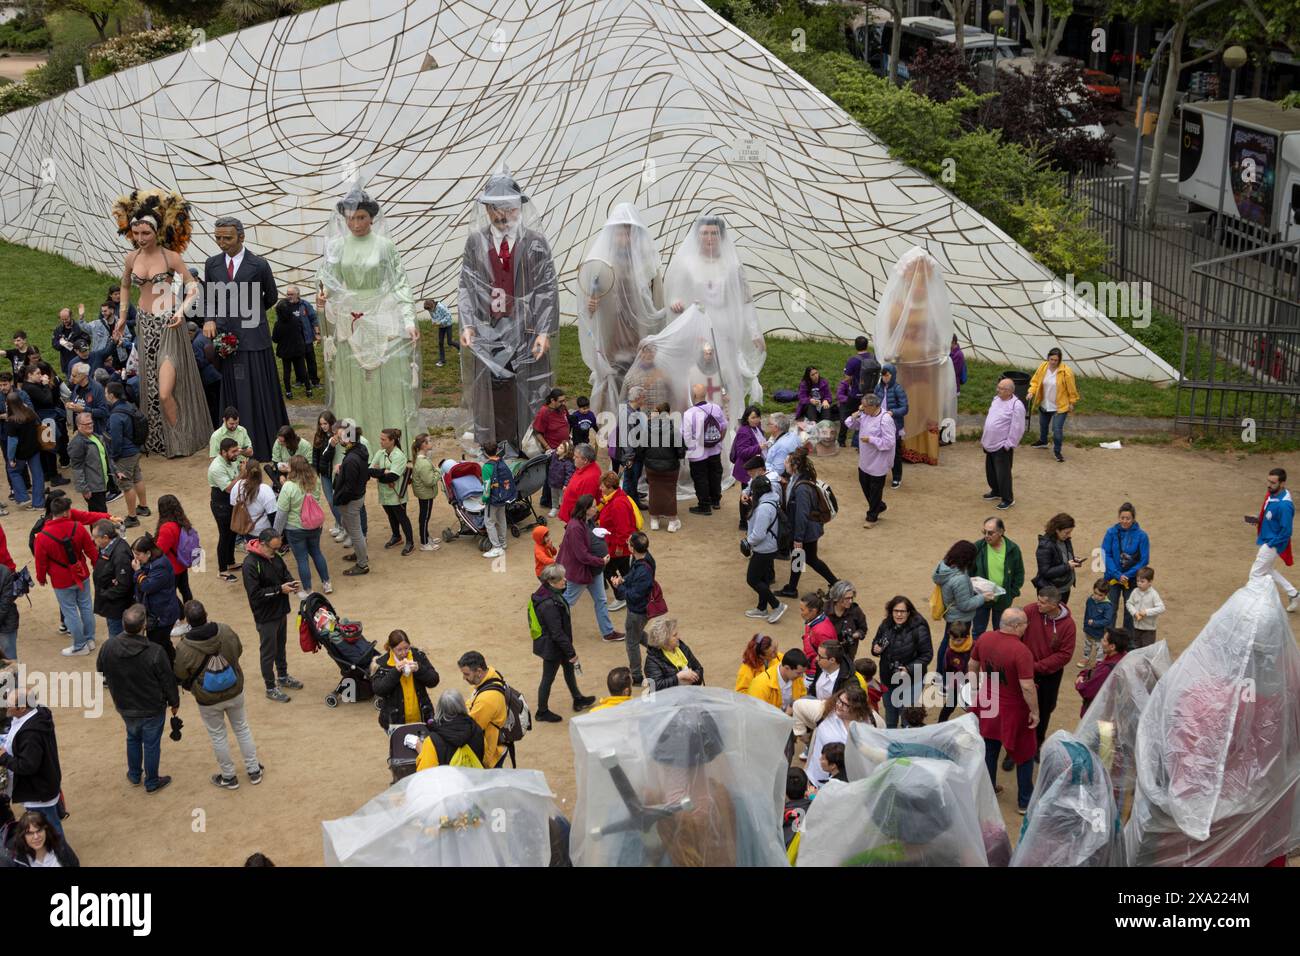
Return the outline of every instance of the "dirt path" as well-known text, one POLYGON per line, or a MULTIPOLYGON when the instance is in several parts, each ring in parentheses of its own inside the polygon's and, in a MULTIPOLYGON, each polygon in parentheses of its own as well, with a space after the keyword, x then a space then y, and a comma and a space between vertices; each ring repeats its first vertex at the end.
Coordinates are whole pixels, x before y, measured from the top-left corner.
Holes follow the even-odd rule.
MULTIPOLYGON (((216 765, 192 699, 183 694, 184 739, 163 741, 163 770, 176 778, 169 789, 150 797, 124 779, 123 726, 110 705, 98 720, 67 709, 55 712, 66 795, 73 814, 66 822, 70 840, 86 865, 233 865, 257 849, 283 864, 318 865, 322 858, 320 821, 349 814, 388 785, 387 742, 369 703, 328 709, 323 702, 338 674, 324 654, 305 656, 290 635, 290 670, 308 685, 287 705, 268 702, 258 690, 256 636, 242 588, 209 574, 193 574, 195 594, 242 635, 250 679, 249 714, 266 775, 263 785, 226 793, 208 783, 216 765)), ((1193 639, 1207 618, 1245 578, 1255 549, 1240 516, 1258 511, 1267 469, 1277 463, 1300 472, 1300 455, 1268 460, 1136 445, 1120 452, 1074 449, 1063 466, 1043 452, 1024 448, 1016 458, 1017 506, 1005 514, 1009 535, 1025 549, 1029 570, 1037 534, 1051 514, 1066 509, 1077 519, 1076 550, 1083 557, 1097 546, 1123 500, 1136 502, 1141 523, 1151 536, 1157 586, 1170 609, 1159 630, 1176 654, 1193 639)), ((387 529, 371 492, 373 574, 357 581, 342 577, 341 550, 326 537, 340 614, 363 620, 367 636, 381 642, 392 627, 406 629, 439 669, 443 686, 464 688, 454 661, 464 649, 478 649, 533 701, 540 670, 525 629, 525 601, 535 586, 529 539, 512 540, 504 569, 494 570, 467 539, 404 558, 381 547, 387 529)), ((922 606, 929 596, 931 570, 954 539, 975 537, 990 509, 984 500, 983 457, 977 444, 964 442, 945 450, 938 468, 908 467, 902 489, 886 492, 889 513, 875 530, 863 531, 854 457, 844 454, 818 463, 838 492, 843 511, 827 531, 821 553, 837 573, 854 581, 873 630, 886 600, 902 591, 922 606)), ((730 687, 752 624, 742 614, 753 603, 736 543, 736 490, 731 489, 722 516, 701 519, 684 513, 681 534, 654 533, 651 541, 671 614, 704 665, 709 685, 730 687)), ((553 706, 567 723, 540 726, 524 741, 521 765, 542 768, 568 813, 575 797, 566 694, 558 681, 553 706)), ((185 486, 182 500, 209 547, 215 542, 203 473, 206 460, 144 463, 153 504, 160 492, 185 486)), ((18 652, 31 669, 64 667, 51 592, 40 587, 23 613, 18 652)), ((588 599, 574 609, 575 639, 584 663, 583 691, 603 696, 604 673, 626 661, 622 645, 601 645, 588 599)), ((28 559, 26 536, 34 516, 12 509, 3 525, 18 564, 28 559)), ((1074 728, 1080 704, 1067 678, 1051 728, 1074 728)), ((782 648, 796 646, 802 629, 793 607, 780 624, 769 628, 782 648)), ((1001 803, 1013 835, 1019 828, 1010 784, 1001 803)), ((441 497, 433 509, 435 531, 450 523, 450 509, 441 497)), ((1081 572, 1076 611, 1080 610, 1091 574, 1081 572)), ((93 658, 73 658, 76 668, 93 671, 93 658)))

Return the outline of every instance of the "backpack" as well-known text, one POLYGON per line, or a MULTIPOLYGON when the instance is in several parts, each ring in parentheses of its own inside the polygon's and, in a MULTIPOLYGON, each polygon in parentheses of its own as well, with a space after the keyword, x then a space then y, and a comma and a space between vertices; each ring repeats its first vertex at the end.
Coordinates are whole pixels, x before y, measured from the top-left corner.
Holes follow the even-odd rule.
POLYGON ((705 420, 702 430, 702 443, 707 448, 713 448, 722 443, 724 432, 723 426, 719 424, 712 413, 706 413, 705 420))
POLYGON ((62 538, 56 536, 45 530, 43 530, 39 533, 58 543, 62 546, 67 562, 61 566, 69 569, 75 566, 78 560, 77 553, 72 537, 62 538))
POLYGON ((535 606, 531 598, 528 605, 528 618, 529 632, 533 641, 539 639, 542 634, 542 627, 536 613, 535 606))
POLYGON ((453 753, 448 762, 448 766, 478 769, 484 769, 483 765, 468 744, 462 745, 453 753))
POLYGON ((131 441, 140 451, 144 451, 150 434, 150 425, 147 417, 139 408, 133 407, 126 412, 130 418, 132 427, 131 436, 131 441))
POLYGON ((305 530, 315 530, 322 526, 324 519, 324 514, 314 495, 306 493, 300 511, 300 522, 305 530))
POLYGON ((779 505, 774 505, 776 516, 767 529, 770 534, 775 527, 778 552, 784 552, 791 550, 793 543, 793 536, 792 523, 786 510, 779 505))
POLYGON ((809 514, 809 519, 823 525, 831 521, 836 515, 838 511, 838 503, 833 491, 827 482, 820 479, 809 481, 805 479, 800 479, 799 484, 807 484, 813 487, 813 505, 809 514))
POLYGON ((929 604, 930 616, 932 620, 937 621, 942 620, 946 611, 946 607, 943 601, 942 588, 937 582, 933 588, 930 598, 929 604))
POLYGON ((879 383, 881 372, 881 366, 874 356, 869 355, 862 358, 859 369, 858 386, 858 394, 865 395, 871 395, 879 383))
POLYGON ((499 728, 499 743, 504 745, 513 766, 517 766, 515 759, 515 746, 532 728, 532 714, 524 697, 500 677, 485 680, 475 692, 475 697, 485 689, 501 692, 506 702, 506 717, 504 723, 499 728))
POLYGON ((510 468, 502 458, 493 463, 491 477, 488 484, 488 505, 503 505, 517 500, 518 494, 513 474, 510 468))
POLYGON ((199 535, 195 529, 181 527, 179 534, 178 542, 175 553, 178 562, 188 569, 199 563, 202 553, 199 535))
POLYGON ((201 688, 208 693, 218 693, 229 689, 237 683, 237 675, 235 669, 225 657, 218 653, 209 656, 201 670, 201 688))

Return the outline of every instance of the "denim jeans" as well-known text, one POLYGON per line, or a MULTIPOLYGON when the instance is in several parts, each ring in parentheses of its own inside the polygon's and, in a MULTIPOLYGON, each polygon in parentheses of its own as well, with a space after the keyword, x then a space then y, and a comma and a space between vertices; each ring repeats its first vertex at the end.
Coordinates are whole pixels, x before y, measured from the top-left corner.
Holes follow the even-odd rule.
POLYGON ((122 633, 124 629, 121 618, 105 618, 108 638, 110 639, 122 633))
POLYGON ((972 637, 977 637, 990 629, 997 630, 1000 626, 1001 617, 1004 609, 997 609, 990 603, 986 603, 976 610, 974 619, 972 623, 972 637))
POLYGON ((0 658, 8 660, 17 660, 17 629, 10 631, 0 631, 0 658))
POLYGON ((924 668, 914 668, 913 673, 899 672, 886 682, 886 688, 882 698, 885 711, 886 729, 896 729, 901 725, 902 712, 905 707, 918 705, 923 687, 924 668))
POLYGON ((229 778, 236 775, 236 768, 230 752, 226 724, 227 716, 239 747, 246 771, 253 774, 260 767, 252 734, 246 718, 244 697, 242 693, 232 699, 211 705, 197 705, 200 717, 209 735, 222 776, 229 778))
POLYGON ((147 789, 155 789, 158 781, 161 746, 166 714, 164 710, 151 717, 122 717, 126 726, 127 775, 133 782, 141 780, 143 771, 143 781, 147 789))
POLYGON ((95 638, 95 625, 94 621, 91 583, 88 578, 78 586, 54 589, 54 593, 63 616, 63 620, 69 631, 74 649, 79 649, 95 638))
POLYGON ((1062 451, 1063 430, 1068 413, 1064 412, 1049 412, 1039 408, 1039 414, 1040 436, 1039 441, 1044 444, 1047 442, 1048 428, 1051 427, 1054 452, 1058 454, 1062 451))
POLYGON ((1117 581, 1111 584, 1108 595, 1112 608, 1123 608, 1123 628, 1132 634, 1133 629, 1133 618, 1131 613, 1127 608, 1127 599, 1136 588, 1136 574, 1138 569, 1134 569, 1128 579, 1129 583, 1127 587, 1123 586, 1117 581))
MULTIPOLYGON (((1017 790, 1017 806, 1022 809, 1027 807, 1033 794, 1033 774, 1035 762, 1032 758, 1016 766, 1017 790)), ((1002 748, 1001 742, 993 739, 986 739, 986 763, 992 782, 996 788, 999 758, 1002 748)))
POLYGON ((586 591, 591 594, 595 605, 596 620, 602 636, 609 634, 615 630, 607 609, 607 604, 603 577, 599 574, 594 574, 592 581, 586 584, 582 584, 569 580, 564 591, 564 598, 571 608, 575 606, 582 592, 586 591))
POLYGON ((31 502, 34 508, 43 510, 45 501, 44 483, 44 472, 40 457, 36 455, 26 461, 15 459, 18 468, 9 470, 10 479, 17 503, 21 505, 28 501, 29 491, 23 476, 24 466, 30 474, 31 482, 31 502))
POLYGON ((644 466, 644 461, 633 458, 624 468, 621 487, 626 494, 635 501, 640 499, 638 491, 644 466))
POLYGON ((332 478, 324 474, 321 478, 321 486, 327 503, 330 509, 336 527, 341 527, 341 522, 339 509, 334 505, 334 492, 332 478))
POLYGON ((286 528, 287 539, 296 561, 299 574, 299 580, 305 590, 312 591, 312 580, 311 569, 313 562, 322 582, 329 581, 329 572, 325 557, 320 547, 321 535, 321 528, 309 529, 286 528))

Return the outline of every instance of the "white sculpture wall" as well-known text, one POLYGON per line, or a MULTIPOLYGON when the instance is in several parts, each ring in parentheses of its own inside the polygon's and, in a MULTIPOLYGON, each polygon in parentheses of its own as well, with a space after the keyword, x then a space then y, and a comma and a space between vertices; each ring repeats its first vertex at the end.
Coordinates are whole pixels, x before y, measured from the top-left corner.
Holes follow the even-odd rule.
POLYGON ((1066 302, 1065 318, 1045 318, 1051 275, 996 227, 919 173, 891 159, 883 146, 816 90, 697 0, 350 0, 228 36, 89 85, 27 110, 0 116, 0 236, 115 274, 126 247, 107 212, 116 196, 138 186, 175 187, 195 205, 196 235, 187 263, 216 253, 210 225, 220 215, 238 215, 248 227, 250 248, 268 257, 283 281, 310 279, 330 209, 352 171, 359 170, 388 216, 417 295, 452 299, 472 200, 489 172, 505 160, 542 209, 566 290, 561 309, 573 320, 575 271, 589 239, 619 201, 634 201, 657 236, 666 261, 698 212, 722 212, 734 231, 766 332, 850 338, 872 328, 875 302, 893 262, 914 243, 925 246, 946 269, 958 333, 970 356, 1027 368, 1057 343, 1080 372, 1114 378, 1170 379, 1172 369, 1084 303, 1066 302))

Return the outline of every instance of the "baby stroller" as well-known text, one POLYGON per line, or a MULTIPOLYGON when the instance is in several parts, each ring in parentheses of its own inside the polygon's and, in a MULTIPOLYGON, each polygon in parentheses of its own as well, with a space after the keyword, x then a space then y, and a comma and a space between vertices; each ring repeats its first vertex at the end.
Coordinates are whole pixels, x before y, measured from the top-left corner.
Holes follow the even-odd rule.
POLYGON ((300 603, 299 616, 300 645, 304 652, 313 653, 323 648, 332 661, 339 667, 341 678, 335 689, 324 698, 329 707, 337 707, 340 702, 355 702, 373 699, 376 709, 383 703, 374 696, 370 680, 370 667, 378 652, 374 643, 365 639, 359 623, 340 618, 329 601, 320 593, 311 593, 300 603))
POLYGON ((393 784, 415 772, 420 748, 425 738, 429 737, 429 727, 421 722, 391 727, 389 738, 389 753, 388 762, 393 784), (407 737, 416 737, 416 744, 414 748, 407 745, 407 737))
POLYGON ((469 461, 457 462, 447 459, 440 464, 447 498, 458 520, 458 529, 445 528, 442 533, 443 540, 449 543, 459 536, 477 537, 479 552, 490 551, 491 543, 487 536, 484 521, 483 489, 480 463, 469 461))
POLYGON ((549 454, 542 454, 527 460, 515 474, 515 482, 519 498, 506 507, 507 518, 512 536, 519 537, 524 527, 529 529, 546 524, 546 520, 534 509, 531 498, 546 485, 551 458, 549 454), (531 519, 531 524, 523 524, 531 519))

